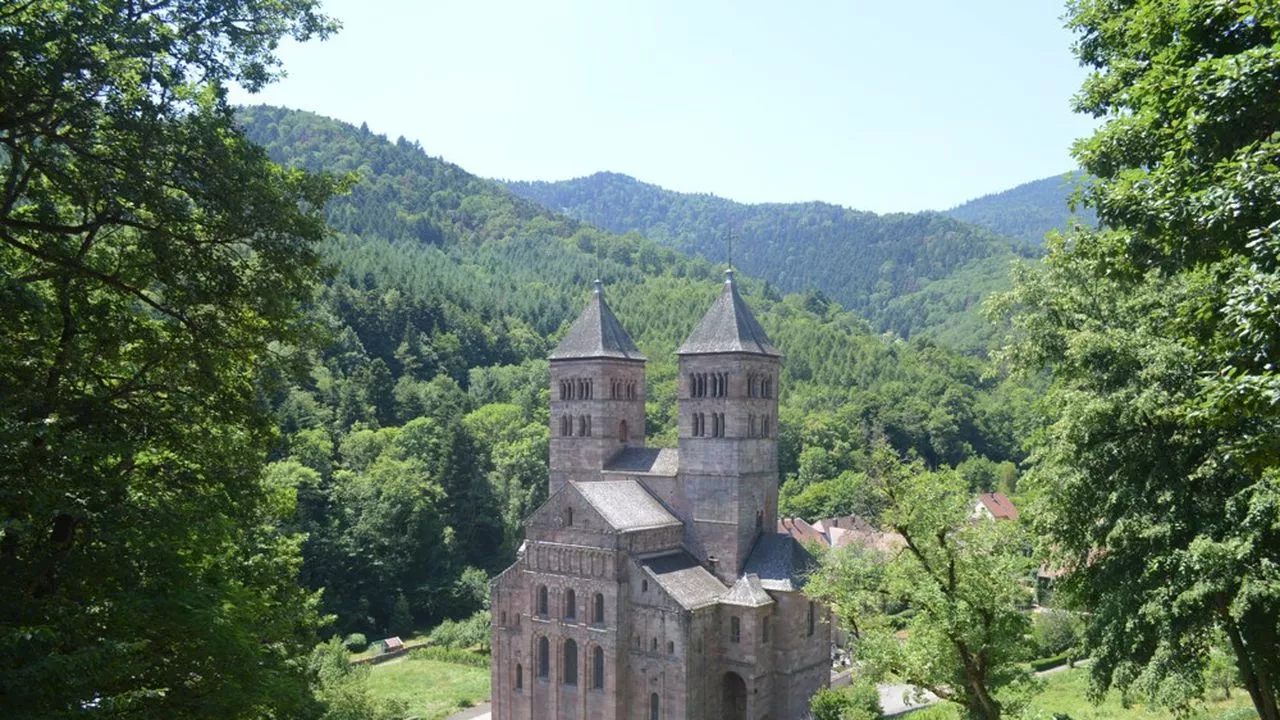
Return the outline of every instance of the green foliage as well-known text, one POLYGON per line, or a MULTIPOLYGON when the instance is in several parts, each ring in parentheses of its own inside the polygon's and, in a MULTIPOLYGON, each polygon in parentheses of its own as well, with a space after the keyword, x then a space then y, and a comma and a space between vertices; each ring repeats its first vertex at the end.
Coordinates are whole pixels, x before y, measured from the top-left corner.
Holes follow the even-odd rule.
POLYGON ((1064 653, 1038 658, 1030 661, 1028 664, 1032 671, 1038 672, 1063 665, 1068 663, 1071 658, 1070 653, 1064 653))
POLYGON ((1048 232, 1068 230, 1073 222, 1080 222, 1090 226, 1098 224, 1096 214, 1089 208, 1071 208, 1070 198, 1086 180, 1080 172, 1074 172, 1029 182, 1010 189, 971 200, 945 212, 947 216, 1037 245, 1041 244, 1048 232))
POLYGON ((490 641, 490 631, 491 615, 487 609, 476 613, 462 621, 446 620, 433 630, 427 638, 431 645, 453 649, 466 649, 477 648, 484 652, 488 652, 490 641))
POLYGON ((812 697, 810 708, 814 720, 879 720, 884 717, 875 683, 856 675, 851 685, 841 689, 822 688, 812 697))
POLYGON ((1055 609, 1036 613, 1032 616, 1032 638, 1039 656, 1051 656, 1072 651, 1078 653, 1084 627, 1084 619, 1073 612, 1055 609))
POLYGON ((902 464, 886 446, 875 451, 868 474, 885 504, 879 524, 902 537, 904 548, 885 555, 853 546, 828 553, 809 591, 829 603, 854 638, 855 656, 873 677, 889 673, 961 706, 969 717, 991 719, 1018 712, 1034 687, 1022 664, 1030 621, 1020 609, 1029 594, 1023 583, 1030 569, 1020 551, 1027 541, 1017 523, 974 522, 970 519, 972 494, 960 474, 950 470, 928 472, 918 463, 902 464), (900 626, 887 611, 904 605, 915 611, 900 626))
POLYGON ((351 633, 344 638, 342 642, 344 647, 349 651, 355 653, 365 652, 369 645, 369 641, 365 635, 361 633, 351 633))
POLYGON ((312 652, 308 666, 316 687, 315 697, 322 709, 317 717, 323 720, 398 720, 405 716, 406 704, 401 700, 376 696, 370 687, 368 681, 370 671, 367 667, 354 665, 350 661, 347 649, 337 637, 317 646, 312 652))
POLYGON ((1179 709, 1204 692, 1204 672, 1215 632, 1224 631, 1259 714, 1266 720, 1280 719, 1280 486, 1280 379, 1276 339, 1280 337, 1280 140, 1276 132, 1274 101, 1280 87, 1280 7, 1271 1, 1241 3, 1080 0, 1069 5, 1068 25, 1079 34, 1078 56, 1093 71, 1076 100, 1077 110, 1108 119, 1092 137, 1077 143, 1073 153, 1093 178, 1084 196, 1106 230, 1079 229, 1051 241, 1043 268, 1021 270, 1014 291, 994 306, 1014 319, 1008 361, 1029 372, 1051 371, 1054 383, 1043 404, 1053 424, 1037 437, 1030 485, 1042 501, 1032 516, 1052 561, 1068 570, 1057 591, 1092 614, 1088 637, 1096 692, 1113 686, 1179 709))
MULTIPOLYGON (((728 228, 736 233, 734 261, 745 271, 786 292, 807 292, 806 309, 822 315, 831 299, 868 317, 880 328, 908 338, 922 334, 946 339, 954 345, 973 350, 985 349, 990 332, 976 311, 980 301, 989 291, 1006 288, 1008 264, 1014 257, 1034 255, 1032 246, 932 213, 874 215, 820 202, 746 205, 709 195, 677 193, 612 172, 560 182, 511 182, 506 185, 517 194, 617 233, 637 232, 664 245, 721 262, 725 257, 728 228), (964 275, 964 282, 947 282, 957 275, 964 275)), ((641 252, 637 259, 643 270, 660 269, 655 251, 641 252)))
POLYGON ((413 631, 414 619, 407 599, 403 593, 399 593, 392 605, 389 618, 387 622, 387 631, 390 636, 407 636, 413 631))
POLYGON ((292 350, 311 334, 299 310, 323 275, 318 244, 325 232, 321 209, 339 185, 333 178, 275 166, 237 130, 223 88, 233 81, 254 91, 279 74, 274 49, 282 39, 324 36, 334 28, 310 0, 182 3, 5 2, 0 14, 0 450, 0 717, 52 718, 102 714, 176 718, 307 717, 313 713, 304 661, 320 623, 316 597, 297 585, 301 539, 284 532, 295 502, 290 488, 262 483, 262 465, 275 431, 262 401, 292 371, 292 350))
POLYGON ((477 653, 462 649, 445 647, 428 646, 413 649, 410 653, 411 657, 489 669, 491 660, 488 655, 477 653))

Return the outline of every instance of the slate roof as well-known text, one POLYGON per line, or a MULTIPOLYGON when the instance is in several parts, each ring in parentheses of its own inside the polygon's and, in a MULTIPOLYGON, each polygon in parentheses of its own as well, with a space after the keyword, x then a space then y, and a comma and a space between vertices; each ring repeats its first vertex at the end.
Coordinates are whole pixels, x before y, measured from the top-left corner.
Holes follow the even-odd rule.
POLYGON ((720 598, 720 603, 751 607, 760 607, 774 602, 765 590, 760 578, 754 574, 747 574, 740 578, 728 592, 720 598))
POLYGON ((738 291, 731 270, 726 270, 726 280, 721 294, 677 351, 678 355, 691 354, 738 352, 781 357, 781 353, 771 342, 738 291))
POLYGON ((699 564, 695 558, 685 551, 680 551, 675 553, 646 559, 638 561, 644 571, 651 577, 684 608, 691 610, 715 603, 726 591, 726 587, 708 571, 699 564))
POLYGON ((790 592, 800 590, 807 582, 807 576, 816 566, 816 560, 802 545, 788 534, 763 534, 757 540, 743 568, 743 575, 754 574, 758 576, 764 590, 790 592))
POLYGON ((628 447, 616 455, 604 467, 604 472, 618 472, 655 475, 673 478, 679 471, 678 449, 670 448, 650 448, 628 447))
POLYGON ((646 360, 608 306, 604 298, 602 283, 597 279, 591 300, 549 357, 552 360, 595 358, 614 358, 641 361, 646 360))
POLYGON ((640 530, 681 524, 679 520, 664 508, 662 504, 635 480, 615 481, 596 481, 573 483, 575 488, 612 528, 623 532, 640 530))

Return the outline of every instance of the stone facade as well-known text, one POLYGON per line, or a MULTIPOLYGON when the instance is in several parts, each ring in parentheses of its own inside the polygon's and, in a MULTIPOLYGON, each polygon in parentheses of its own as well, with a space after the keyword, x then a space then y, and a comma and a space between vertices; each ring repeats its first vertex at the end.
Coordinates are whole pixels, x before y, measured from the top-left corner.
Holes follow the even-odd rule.
POLYGON ((526 520, 526 539, 514 564, 492 581, 493 719, 782 720, 807 717, 809 697, 829 681, 831 628, 827 611, 803 596, 804 576, 813 560, 790 535, 775 533, 777 497, 777 383, 782 360, 739 295, 730 272, 722 293, 679 351, 679 449, 653 449, 644 447, 644 360, 606 304, 599 283, 592 300, 551 357, 550 498, 526 520))

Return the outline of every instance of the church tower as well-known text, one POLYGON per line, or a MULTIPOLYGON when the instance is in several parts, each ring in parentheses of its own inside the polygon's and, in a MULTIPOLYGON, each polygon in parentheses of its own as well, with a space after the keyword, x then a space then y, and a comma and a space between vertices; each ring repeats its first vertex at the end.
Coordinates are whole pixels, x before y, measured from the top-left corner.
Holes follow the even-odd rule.
POLYGON ((605 302, 602 283, 597 279, 590 302, 550 356, 551 393, 550 426, 550 492, 554 493, 567 481, 582 482, 600 479, 600 473, 605 464, 625 447, 642 447, 645 441, 645 359, 605 302))
POLYGON ((730 268, 720 295, 676 353, 679 357, 679 458, 684 487, 684 513, 688 520, 685 544, 726 584, 733 584, 761 532, 775 532, 778 489, 777 426, 777 392, 782 354, 775 348, 740 295, 730 268))

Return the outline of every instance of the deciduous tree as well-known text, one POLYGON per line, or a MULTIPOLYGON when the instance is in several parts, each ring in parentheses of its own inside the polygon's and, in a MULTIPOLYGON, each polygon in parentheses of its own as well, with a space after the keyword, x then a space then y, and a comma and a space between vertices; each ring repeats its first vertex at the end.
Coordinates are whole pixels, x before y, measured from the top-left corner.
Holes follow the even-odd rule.
POLYGON ((1020 553, 1026 541, 1016 523, 972 520, 972 496, 965 480, 953 470, 929 472, 919 463, 903 464, 883 445, 875 450, 869 475, 885 506, 880 516, 881 529, 899 535, 901 546, 887 551, 867 550, 855 545, 829 552, 808 591, 829 603, 844 626, 854 637, 856 657, 872 675, 888 672, 961 707, 968 717, 995 720, 1020 708, 1033 685, 1021 664, 1030 620, 1019 608, 1029 600, 1027 560, 1020 553), (904 624, 888 612, 905 608, 911 612, 904 624))
POLYGON ((274 431, 263 402, 262 370, 305 335, 297 310, 322 274, 315 243, 323 236, 322 206, 336 186, 332 179, 279 168, 237 131, 223 86, 235 81, 253 91, 280 71, 273 50, 281 37, 321 37, 334 28, 310 0, 194 0, 178 2, 18 0, 0 5, 0 572, 0 713, 9 718, 82 716, 89 709, 144 718, 304 716, 313 710, 303 661, 318 621, 314 598, 297 585, 299 541, 278 529, 292 511, 290 495, 261 483, 262 465, 274 431))
POLYGON ((1082 196, 1095 209, 1105 229, 1078 229, 1054 241, 1042 270, 1023 269, 1014 291, 995 306, 1013 317, 1014 337, 1004 357, 1029 372, 1049 368, 1056 383, 1046 402, 1053 422, 1038 439, 1032 478, 1042 501, 1035 516, 1039 532, 1066 573, 1060 589, 1092 612, 1088 636, 1095 693, 1111 687, 1142 690, 1168 705, 1181 706, 1204 691, 1203 672, 1216 630, 1224 630, 1245 684, 1263 720, 1280 719, 1280 351, 1280 18, 1280 4, 1272 1, 1073 0, 1067 22, 1078 34, 1077 55, 1092 72, 1076 99, 1077 110, 1106 120, 1096 133, 1076 145, 1073 152, 1093 179, 1082 196))

